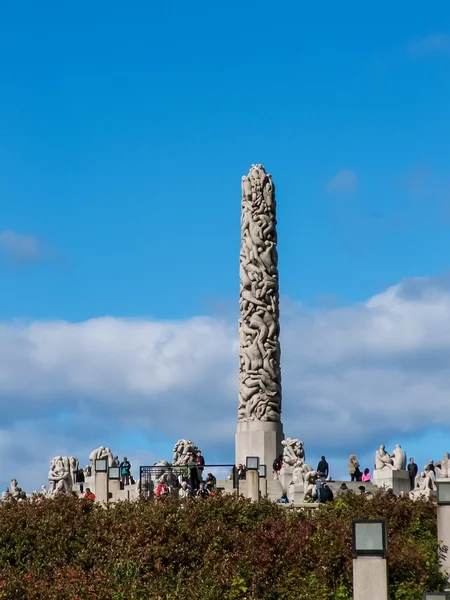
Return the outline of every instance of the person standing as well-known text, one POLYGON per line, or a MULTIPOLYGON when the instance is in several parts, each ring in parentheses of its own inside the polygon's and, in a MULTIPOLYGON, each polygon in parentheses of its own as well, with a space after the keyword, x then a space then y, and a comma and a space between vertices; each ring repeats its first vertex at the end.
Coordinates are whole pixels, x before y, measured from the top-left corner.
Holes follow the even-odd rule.
POLYGON ((200 486, 200 481, 198 472, 197 467, 197 457, 192 453, 190 456, 188 464, 190 471, 190 481, 192 490, 196 493, 200 486))
POLYGON ((203 456, 202 455, 201 450, 197 450, 197 464, 199 465, 197 468, 198 475, 200 483, 203 479, 203 473, 205 464, 205 460, 203 456))
POLYGON ((360 465, 357 459, 355 454, 351 454, 349 458, 348 467, 348 471, 352 482, 354 481, 358 481, 358 479, 360 475, 360 468, 359 470, 360 465))
POLYGON ((414 458, 410 458, 408 466, 408 470, 410 483, 410 490, 413 490, 415 486, 415 478, 417 475, 418 471, 418 467, 416 463, 414 462, 414 458))
POLYGON ((329 474, 329 466, 325 458, 325 456, 321 456, 321 459, 319 463, 318 462, 317 472, 320 478, 323 479, 327 478, 329 474))
POLYGON ((121 478, 123 485, 129 485, 130 481, 131 469, 131 464, 125 456, 122 462, 121 462, 119 466, 121 478))

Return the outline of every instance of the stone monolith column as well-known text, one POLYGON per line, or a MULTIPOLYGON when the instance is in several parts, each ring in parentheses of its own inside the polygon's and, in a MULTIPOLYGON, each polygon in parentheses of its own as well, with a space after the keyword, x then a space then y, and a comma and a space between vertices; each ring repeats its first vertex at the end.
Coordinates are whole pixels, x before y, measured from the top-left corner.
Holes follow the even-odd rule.
POLYGON ((241 249, 240 256, 240 316, 239 325, 240 347, 238 427, 236 437, 236 464, 245 463, 246 456, 259 456, 261 465, 266 463, 269 473, 275 458, 282 453, 283 428, 281 422, 281 387, 279 325, 279 293, 275 191, 271 176, 266 173, 263 165, 253 165, 248 175, 242 178, 241 249))

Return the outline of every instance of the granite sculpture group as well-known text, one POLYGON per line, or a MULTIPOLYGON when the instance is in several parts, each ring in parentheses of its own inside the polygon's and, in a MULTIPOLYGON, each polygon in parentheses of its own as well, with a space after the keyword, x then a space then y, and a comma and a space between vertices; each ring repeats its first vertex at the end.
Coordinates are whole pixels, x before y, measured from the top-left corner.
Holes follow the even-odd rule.
MULTIPOLYGON (((424 497, 433 498, 436 493, 436 477, 440 480, 448 480, 450 465, 449 453, 445 453, 443 459, 435 463, 436 475, 428 464, 417 474, 413 491, 396 488, 396 479, 377 481, 376 473, 381 473, 382 477, 392 477, 396 473, 401 473, 409 484, 409 477, 406 468, 406 454, 399 444, 390 454, 382 444, 375 453, 374 485, 391 488, 398 495, 407 495, 414 500, 424 497)), ((309 498, 313 500, 317 497, 316 483, 319 475, 305 460, 305 449, 302 441, 288 436, 283 442, 283 465, 280 475, 284 489, 292 488, 294 501, 298 502, 309 498)), ((28 495, 19 487, 16 479, 12 479, 9 487, 2 495, 2 501, 13 500, 20 501, 42 497, 55 498, 66 495, 80 494, 80 490, 76 483, 76 475, 79 470, 79 462, 76 457, 58 456, 51 459, 48 477, 49 489, 43 486, 41 492, 28 495)), ((178 474, 180 466, 187 463, 189 456, 195 452, 197 447, 191 440, 181 439, 174 446, 172 462, 164 460, 158 461, 152 468, 152 475, 147 484, 153 489, 160 482, 165 482, 173 491, 179 488, 178 474)), ((82 471, 91 489, 95 490, 95 460, 106 459, 111 467, 118 466, 118 460, 107 447, 102 446, 90 453, 90 463, 82 471)), ((139 497, 139 480, 129 488, 134 491, 131 499, 139 497)))

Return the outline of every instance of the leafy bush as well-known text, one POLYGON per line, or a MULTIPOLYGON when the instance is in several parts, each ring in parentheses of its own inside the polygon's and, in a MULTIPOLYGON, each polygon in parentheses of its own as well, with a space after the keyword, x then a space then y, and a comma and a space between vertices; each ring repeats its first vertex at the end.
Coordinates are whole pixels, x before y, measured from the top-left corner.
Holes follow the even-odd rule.
POLYGON ((389 533, 389 573, 391 598, 397 600, 419 600, 425 590, 437 589, 444 582, 439 570, 439 548, 436 535, 436 508, 430 503, 398 499, 387 494, 378 494, 373 500, 351 494, 319 509, 289 510, 267 501, 256 503, 230 497, 217 497, 202 501, 194 500, 182 506, 175 500, 156 502, 123 502, 104 508, 88 501, 66 498, 28 503, 7 502, 0 507, 0 599, 15 600, 148 600, 222 600, 351 600, 352 593, 351 521, 355 518, 387 518, 389 533))

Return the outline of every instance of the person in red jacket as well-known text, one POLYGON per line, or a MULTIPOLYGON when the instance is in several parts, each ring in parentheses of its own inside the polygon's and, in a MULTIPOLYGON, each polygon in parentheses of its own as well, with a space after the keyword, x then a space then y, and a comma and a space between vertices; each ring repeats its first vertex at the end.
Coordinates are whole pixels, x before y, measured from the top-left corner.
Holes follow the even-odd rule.
POLYGON ((169 488, 167 484, 162 481, 159 481, 156 491, 156 498, 162 498, 168 495, 169 493, 169 488))
POLYGON ((86 488, 86 493, 85 491, 84 498, 85 498, 89 500, 94 501, 95 499, 95 494, 92 493, 90 489, 91 488, 86 488))

